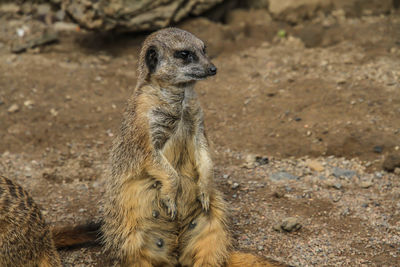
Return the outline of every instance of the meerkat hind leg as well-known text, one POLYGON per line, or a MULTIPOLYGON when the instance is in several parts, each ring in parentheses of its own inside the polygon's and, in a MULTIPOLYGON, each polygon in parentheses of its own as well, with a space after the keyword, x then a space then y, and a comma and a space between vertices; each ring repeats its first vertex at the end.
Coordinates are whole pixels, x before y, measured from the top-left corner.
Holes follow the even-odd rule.
POLYGON ((210 209, 208 213, 201 212, 197 217, 193 219, 181 234, 180 241, 183 246, 181 249, 179 261, 182 266, 205 267, 215 267, 224 266, 225 263, 229 255, 230 241, 230 236, 225 222, 226 218, 225 209, 215 206, 215 202, 221 201, 222 205, 222 198, 221 200, 213 198, 210 203, 210 209))

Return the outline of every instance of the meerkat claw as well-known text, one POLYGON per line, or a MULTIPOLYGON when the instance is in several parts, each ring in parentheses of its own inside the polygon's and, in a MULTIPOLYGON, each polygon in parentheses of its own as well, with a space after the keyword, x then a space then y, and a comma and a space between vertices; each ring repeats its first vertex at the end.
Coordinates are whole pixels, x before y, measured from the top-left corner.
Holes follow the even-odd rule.
POLYGON ((204 193, 201 193, 199 197, 200 203, 201 201, 202 209, 206 212, 208 212, 209 208, 210 198, 209 200, 209 195, 204 193))
POLYGON ((162 201, 165 206, 167 209, 168 214, 171 216, 171 219, 175 219, 177 213, 176 204, 171 198, 167 198, 162 201))

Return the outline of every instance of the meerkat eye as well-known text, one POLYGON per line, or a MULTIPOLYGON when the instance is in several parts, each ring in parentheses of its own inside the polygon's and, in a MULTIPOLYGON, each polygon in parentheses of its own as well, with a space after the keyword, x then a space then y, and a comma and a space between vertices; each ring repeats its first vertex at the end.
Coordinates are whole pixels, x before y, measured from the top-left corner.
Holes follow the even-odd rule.
POLYGON ((198 61, 198 57, 194 52, 187 50, 179 50, 174 53, 174 57, 177 58, 181 59, 183 60, 185 64, 193 63, 198 61))
POLYGON ((190 57, 191 52, 186 50, 181 50, 183 51, 177 51, 174 53, 174 57, 176 58, 180 58, 185 60, 188 59, 189 55, 190 57))

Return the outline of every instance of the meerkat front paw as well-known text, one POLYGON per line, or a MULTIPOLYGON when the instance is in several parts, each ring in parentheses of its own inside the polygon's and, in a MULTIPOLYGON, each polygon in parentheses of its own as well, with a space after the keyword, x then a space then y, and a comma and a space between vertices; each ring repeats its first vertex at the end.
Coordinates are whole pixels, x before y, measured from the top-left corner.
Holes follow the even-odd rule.
POLYGON ((200 190, 198 198, 202 206, 202 209, 206 212, 208 212, 210 203, 210 195, 209 190, 204 188, 200 188, 200 190))
POLYGON ((171 217, 171 219, 175 219, 177 212, 176 203, 175 198, 176 200, 176 192, 167 194, 168 193, 163 194, 163 192, 161 192, 161 196, 160 198, 163 205, 167 208, 167 212, 171 217))

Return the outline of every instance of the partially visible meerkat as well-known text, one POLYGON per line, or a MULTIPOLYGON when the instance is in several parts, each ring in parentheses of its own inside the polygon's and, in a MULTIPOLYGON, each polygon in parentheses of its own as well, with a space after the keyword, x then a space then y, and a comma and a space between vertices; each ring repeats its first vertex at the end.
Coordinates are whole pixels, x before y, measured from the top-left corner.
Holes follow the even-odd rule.
POLYGON ((114 142, 111 154, 111 168, 106 190, 102 231, 105 249, 123 266, 140 267, 165 266, 209 267, 230 266, 278 266, 249 254, 231 253, 231 239, 227 224, 227 207, 220 193, 213 184, 213 166, 204 127, 203 113, 194 90, 195 82, 216 74, 217 70, 207 57, 203 41, 186 31, 175 28, 166 28, 153 33, 145 40, 140 53, 138 83, 128 103, 119 135, 114 142))
POLYGON ((0 175, 0 267, 12 267, 16 266, 23 267, 57 267, 61 266, 60 259, 55 247, 50 229, 46 224, 40 210, 31 197, 21 186, 0 175))

